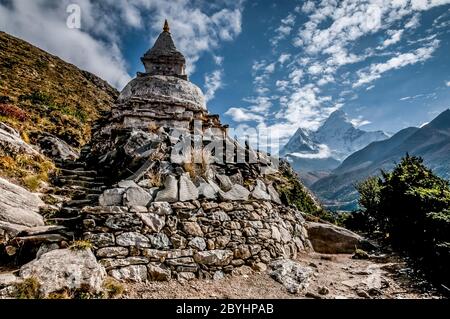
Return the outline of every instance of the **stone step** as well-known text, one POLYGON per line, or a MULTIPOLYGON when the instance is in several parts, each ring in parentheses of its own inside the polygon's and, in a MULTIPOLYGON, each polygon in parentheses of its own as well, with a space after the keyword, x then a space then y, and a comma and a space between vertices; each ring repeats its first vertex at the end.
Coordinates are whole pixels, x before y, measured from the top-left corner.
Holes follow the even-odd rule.
POLYGON ((72 208, 75 207, 82 207, 95 204, 94 205, 98 203, 98 200, 86 199, 82 200, 72 200, 66 203, 65 206, 68 207, 72 208))
POLYGON ((64 176, 69 175, 73 175, 90 177, 97 176, 97 172, 92 170, 75 169, 71 170, 67 169, 60 169, 60 171, 64 176))
POLYGON ((104 179, 101 177, 90 177, 86 176, 70 175, 63 175, 59 177, 61 178, 71 180, 78 180, 92 182, 103 182, 104 179))
POLYGON ((72 207, 64 207, 60 210, 60 214, 64 216, 78 216, 81 210, 80 208, 72 207))
POLYGON ((83 181, 76 179, 60 179, 60 182, 67 185, 78 186, 80 186, 86 188, 92 188, 103 187, 104 185, 104 183, 97 182, 93 182, 83 181))

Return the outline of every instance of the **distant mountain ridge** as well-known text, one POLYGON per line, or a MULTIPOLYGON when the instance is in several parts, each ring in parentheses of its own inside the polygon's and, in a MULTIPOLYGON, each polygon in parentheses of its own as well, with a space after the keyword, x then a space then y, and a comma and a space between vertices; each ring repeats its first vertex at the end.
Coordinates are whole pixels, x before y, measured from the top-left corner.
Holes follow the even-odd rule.
MULTIPOLYGON (((330 171, 338 167, 345 158, 356 151, 361 149, 373 142, 387 139, 389 136, 385 133, 381 131, 369 132, 362 130, 354 126, 343 111, 340 110, 333 113, 317 131, 313 131, 301 128, 298 130, 282 150, 281 155, 287 157, 297 171, 306 178, 307 173, 319 171, 330 171)), ((307 184, 309 180, 304 180, 307 184)))
POLYGON ((387 140, 372 143, 363 149, 354 153, 350 156, 328 176, 323 177, 314 183, 311 188, 321 199, 327 207, 338 209, 355 209, 358 196, 355 189, 354 184, 370 176, 378 175, 382 169, 387 170, 392 169, 396 163, 407 153, 424 158, 425 164, 441 177, 450 179, 450 110, 446 110, 427 125, 421 128, 410 127, 399 132, 387 140))

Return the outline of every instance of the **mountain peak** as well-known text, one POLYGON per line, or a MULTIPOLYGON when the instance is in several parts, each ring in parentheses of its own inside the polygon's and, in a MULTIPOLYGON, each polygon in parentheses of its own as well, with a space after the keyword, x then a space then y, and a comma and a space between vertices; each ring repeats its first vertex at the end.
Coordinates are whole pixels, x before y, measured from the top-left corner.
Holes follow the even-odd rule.
POLYGON ((427 125, 425 126, 430 128, 443 130, 444 129, 450 129, 450 109, 447 109, 436 117, 436 118, 427 125))

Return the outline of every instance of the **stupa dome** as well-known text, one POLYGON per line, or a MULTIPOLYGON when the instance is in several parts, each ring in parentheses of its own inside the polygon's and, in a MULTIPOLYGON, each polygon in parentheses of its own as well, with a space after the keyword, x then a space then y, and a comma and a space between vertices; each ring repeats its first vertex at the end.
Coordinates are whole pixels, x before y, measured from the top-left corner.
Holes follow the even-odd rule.
POLYGON ((154 103, 163 103, 169 105, 181 105, 194 111, 206 111, 206 103, 205 98, 200 88, 191 82, 176 77, 170 76, 144 74, 132 80, 124 89, 121 93, 119 99, 119 103, 125 103, 129 101, 133 98, 154 103))

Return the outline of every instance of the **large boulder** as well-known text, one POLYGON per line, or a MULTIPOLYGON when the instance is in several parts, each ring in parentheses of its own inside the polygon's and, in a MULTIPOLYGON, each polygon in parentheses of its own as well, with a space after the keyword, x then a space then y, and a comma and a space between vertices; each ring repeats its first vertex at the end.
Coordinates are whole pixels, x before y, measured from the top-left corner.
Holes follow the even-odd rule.
POLYGON ((131 187, 126 190, 124 198, 124 202, 127 206, 131 207, 134 206, 147 206, 152 200, 152 195, 144 189, 138 186, 139 187, 131 187))
POLYGON ((209 251, 204 251, 198 252, 194 255, 194 259, 198 264, 212 266, 226 266, 230 264, 233 259, 234 255, 233 251, 227 250, 211 250, 209 251))
POLYGON ((326 224, 310 222, 305 223, 308 233, 308 237, 315 251, 319 253, 330 254, 351 254, 359 247, 364 244, 364 239, 360 236, 346 229, 330 224, 326 224))
POLYGON ((31 155, 40 156, 39 152, 31 146, 25 142, 24 142, 17 131, 3 123, 0 122, 0 149, 8 154, 26 154, 31 155))
POLYGON ((34 278, 40 283, 40 293, 43 298, 52 293, 67 290, 71 291, 76 290, 81 290, 88 293, 96 294, 101 292, 103 282, 106 276, 106 271, 97 261, 91 250, 76 250, 65 249, 61 250, 54 250, 42 255, 41 257, 23 266, 20 270, 20 275, 21 279, 34 278))
POLYGON ((46 133, 40 133, 37 139, 42 152, 47 156, 53 159, 57 159, 66 161, 69 160, 75 160, 80 156, 75 149, 74 149, 68 144, 62 140, 50 134, 46 133))
POLYGON ((265 184, 262 181, 258 180, 257 180, 253 191, 252 192, 252 197, 259 200, 265 200, 269 201, 271 200, 271 196, 267 193, 267 188, 265 184))
POLYGON ((43 217, 38 213, 41 206, 42 208, 45 204, 37 195, 32 193, 21 187, 11 183, 4 179, 0 178, 0 221, 29 227, 42 226, 44 225, 43 217))
POLYGON ((125 188, 115 188, 113 189, 109 189, 107 190, 100 196, 99 201, 100 206, 121 206, 123 201, 123 197, 125 192, 125 188))

